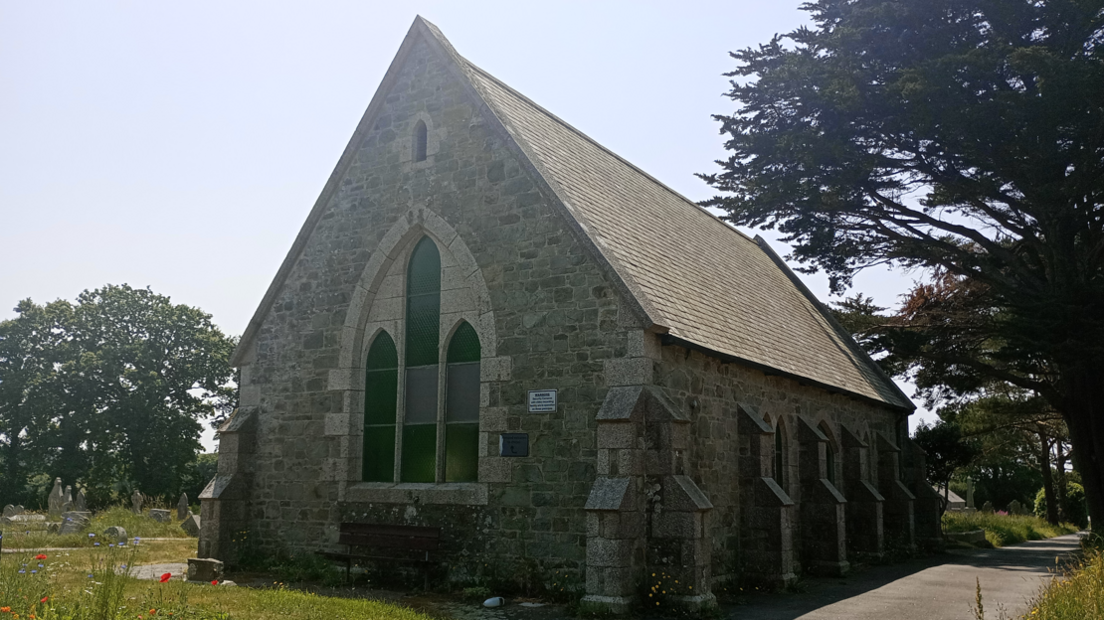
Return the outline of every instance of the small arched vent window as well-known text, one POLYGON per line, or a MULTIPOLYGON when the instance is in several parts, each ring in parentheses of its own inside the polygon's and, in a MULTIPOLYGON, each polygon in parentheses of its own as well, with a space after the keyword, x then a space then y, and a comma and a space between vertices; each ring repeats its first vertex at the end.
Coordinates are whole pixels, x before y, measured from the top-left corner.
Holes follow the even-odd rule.
POLYGON ((372 343, 366 361, 365 396, 362 465, 362 480, 369 482, 393 482, 394 478, 398 371, 397 351, 393 339, 385 332, 381 332, 372 343))
POLYGON ((425 161, 427 158, 428 132, 426 123, 422 120, 418 120, 414 127, 413 144, 413 158, 415 162, 425 161))
POLYGON ((464 482, 476 480, 478 467, 478 444, 481 346, 474 328, 465 321, 454 333, 447 350, 446 408, 445 415, 446 434, 445 441, 445 482, 464 482))

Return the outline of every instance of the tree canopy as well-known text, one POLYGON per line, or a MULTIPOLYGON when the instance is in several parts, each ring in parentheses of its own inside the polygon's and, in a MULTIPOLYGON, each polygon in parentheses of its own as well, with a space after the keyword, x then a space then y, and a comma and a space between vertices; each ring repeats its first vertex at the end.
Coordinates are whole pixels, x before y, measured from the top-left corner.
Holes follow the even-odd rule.
POLYGON ((27 299, 16 307, 17 317, 0 323, 0 497, 13 498, 26 497, 29 479, 45 474, 83 485, 92 499, 104 501, 121 488, 135 486, 149 495, 178 494, 188 466, 199 452, 200 421, 228 407, 234 394, 229 357, 235 343, 211 323, 211 316, 147 290, 110 285, 80 294, 75 304, 60 300, 40 306, 27 299))
POLYGON ((922 269, 930 278, 915 310, 927 323, 911 336, 918 347, 935 335, 946 376, 963 382, 954 389, 969 389, 995 379, 1039 393, 1066 418, 1094 518, 1104 519, 1104 217, 1104 3, 1099 0, 930 0, 822 0, 804 5, 814 24, 732 54, 737 62, 728 96, 737 103, 733 114, 717 116, 729 155, 719 171, 701 176, 722 193, 704 204, 724 209, 732 223, 779 229, 806 270, 825 270, 836 293, 847 288, 855 272, 872 264, 922 269))

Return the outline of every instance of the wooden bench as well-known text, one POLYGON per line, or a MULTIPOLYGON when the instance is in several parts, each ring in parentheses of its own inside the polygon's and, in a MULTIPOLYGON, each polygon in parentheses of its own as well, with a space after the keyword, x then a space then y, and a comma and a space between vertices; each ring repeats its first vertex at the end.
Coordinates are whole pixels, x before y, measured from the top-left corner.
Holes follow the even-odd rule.
POLYGON ((346 553, 330 552, 317 552, 322 556, 336 560, 344 560, 346 564, 346 581, 349 581, 352 560, 378 560, 408 562, 423 565, 425 581, 425 589, 428 590, 429 568, 436 562, 430 558, 432 553, 439 549, 440 535, 440 528, 412 526, 351 523, 340 523, 339 543, 346 546, 346 553))

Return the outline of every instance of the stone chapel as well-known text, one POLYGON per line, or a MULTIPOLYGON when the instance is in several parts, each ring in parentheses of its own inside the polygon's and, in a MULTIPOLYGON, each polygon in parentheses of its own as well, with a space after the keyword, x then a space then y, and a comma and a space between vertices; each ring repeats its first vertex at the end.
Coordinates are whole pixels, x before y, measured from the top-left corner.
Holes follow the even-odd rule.
POLYGON ((219 472, 203 493, 199 555, 233 562, 243 543, 304 553, 333 549, 343 521, 441 527, 445 578, 457 581, 528 571, 569 573, 585 584, 586 602, 618 612, 631 608, 647 575, 660 569, 683 585, 674 600, 689 610, 712 605, 714 585, 733 582, 786 583, 800 573, 843 574, 854 557, 876 557, 891 545, 939 544, 938 500, 923 478, 923 453, 908 440, 907 419, 915 406, 859 347, 762 239, 743 235, 459 55, 433 24, 417 18, 233 354, 240 373, 240 407, 220 431, 219 472))

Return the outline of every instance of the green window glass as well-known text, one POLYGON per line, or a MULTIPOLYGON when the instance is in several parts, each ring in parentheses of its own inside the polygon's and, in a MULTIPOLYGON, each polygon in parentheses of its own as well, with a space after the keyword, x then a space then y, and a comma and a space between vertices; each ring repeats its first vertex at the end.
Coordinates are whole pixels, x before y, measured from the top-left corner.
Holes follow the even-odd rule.
POLYGON ((373 482, 393 482, 394 477, 396 408, 398 369, 397 353, 393 339, 385 332, 381 332, 372 343, 366 360, 365 396, 362 465, 362 480, 373 482))
POLYGON ((465 322, 457 329, 449 343, 447 354, 446 405, 445 478, 447 482, 458 482, 473 481, 477 480, 481 348, 478 336, 470 324, 465 322))
POLYGON ((403 427, 401 477, 403 482, 436 482, 437 411, 441 272, 440 254, 434 242, 426 236, 416 245, 408 265, 406 307, 405 414, 403 427))

